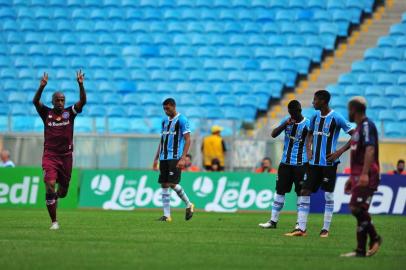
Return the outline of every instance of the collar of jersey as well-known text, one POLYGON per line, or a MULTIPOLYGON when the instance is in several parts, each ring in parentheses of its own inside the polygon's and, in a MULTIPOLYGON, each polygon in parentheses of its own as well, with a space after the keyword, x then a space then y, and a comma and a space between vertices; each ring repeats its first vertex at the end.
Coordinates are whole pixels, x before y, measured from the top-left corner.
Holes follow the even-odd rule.
POLYGON ((332 108, 331 110, 327 115, 323 116, 321 115, 321 111, 318 112, 320 112, 320 116, 321 118, 325 118, 329 116, 330 114, 334 112, 334 111, 332 108))
POLYGON ((174 115, 176 116, 171 119, 170 119, 169 115, 168 117, 168 121, 172 121, 181 115, 179 114, 181 113, 177 113, 177 115, 174 115))

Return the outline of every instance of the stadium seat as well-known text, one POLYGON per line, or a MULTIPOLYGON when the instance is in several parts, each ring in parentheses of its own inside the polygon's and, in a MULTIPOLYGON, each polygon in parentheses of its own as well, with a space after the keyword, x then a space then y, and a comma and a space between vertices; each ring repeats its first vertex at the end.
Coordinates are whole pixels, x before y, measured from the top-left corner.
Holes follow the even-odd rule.
MULTIPOLYGON (((40 75, 39 70, 52 69, 50 76, 56 79, 57 83, 50 81, 49 89, 61 88, 77 94, 71 82, 73 69, 84 68, 87 75, 88 103, 85 114, 90 118, 83 121, 86 125, 91 120, 95 129, 80 127, 83 132, 107 132, 110 124, 105 117, 117 117, 114 123, 120 130, 121 118, 126 114, 117 110, 115 104, 141 108, 129 110, 128 115, 138 120, 141 116, 139 110, 149 117, 162 117, 162 111, 159 105, 162 97, 175 93, 180 105, 185 104, 194 118, 201 118, 243 120, 253 121, 257 110, 267 109, 269 98, 281 98, 283 87, 295 87, 298 75, 308 76, 311 65, 321 63, 324 50, 334 50, 337 37, 347 35, 349 23, 359 22, 362 12, 371 12, 373 2, 368 0, 357 3, 350 1, 292 0, 288 1, 244 0, 177 0, 100 1, 94 0, 52 0, 45 2, 38 0, 27 2, 15 0, 12 7, 8 1, 0 11, 1 25, 3 33, 0 37, 0 75, 3 82, 1 88, 8 93, 31 90, 29 81, 37 80, 40 75), (192 103, 201 103, 203 107, 200 116, 190 110, 192 103), (240 116, 235 113, 240 103, 246 108, 240 116), (16 79, 22 81, 13 84, 16 79)), ((401 36, 380 39, 378 49, 366 54, 367 60, 353 65, 352 72, 358 76, 349 75, 339 79, 340 85, 354 85, 354 89, 342 87, 340 95, 353 96, 357 88, 361 92, 369 86, 382 85, 381 94, 385 91, 393 97, 397 93, 389 86, 398 87, 406 86, 406 79, 400 78, 405 71, 402 64, 404 54, 397 50, 406 46, 401 36), (382 64, 381 58, 388 58, 387 64, 382 64), (383 73, 392 72, 395 77, 383 73)), ((128 132, 136 130, 147 133, 156 130, 147 124, 139 125, 129 123, 128 132)), ((403 35, 404 27, 400 25, 390 28, 395 35, 403 35)), ((16 104, 20 99, 7 95, 16 104)))

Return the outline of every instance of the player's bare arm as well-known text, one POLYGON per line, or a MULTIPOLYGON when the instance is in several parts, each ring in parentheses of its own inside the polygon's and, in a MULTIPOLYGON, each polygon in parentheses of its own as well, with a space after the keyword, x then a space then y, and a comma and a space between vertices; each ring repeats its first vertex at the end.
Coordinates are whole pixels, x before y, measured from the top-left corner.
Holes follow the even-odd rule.
POLYGON ((313 131, 310 131, 307 135, 306 149, 307 151, 307 157, 309 161, 312 159, 312 153, 313 155, 312 151, 313 135, 313 131))
MULTIPOLYGON (((327 160, 331 162, 336 160, 345 152, 349 149, 350 149, 351 142, 351 138, 348 142, 336 151, 327 155, 327 160)), ((354 130, 351 130, 347 133, 352 136, 354 130)))
POLYGON ((44 73, 41 79, 39 88, 38 89, 35 94, 33 99, 33 103, 37 109, 41 108, 43 105, 41 101, 40 101, 42 93, 45 88, 47 84, 48 78, 48 73, 44 72, 44 73))
POLYGON ((369 171, 374 161, 375 150, 375 146, 367 146, 365 152, 364 163, 361 175, 359 181, 359 185, 362 186, 368 186, 369 182, 369 171))
POLYGON ((84 87, 84 77, 85 75, 80 69, 77 73, 76 71, 76 76, 79 87, 80 93, 80 97, 79 101, 75 104, 75 106, 80 112, 84 106, 85 105, 87 100, 86 95, 86 93, 84 87))
POLYGON ((274 129, 273 130, 271 134, 272 137, 275 138, 279 136, 286 128, 289 125, 295 123, 295 121, 291 118, 290 118, 284 122, 274 129))
POLYGON ((159 144, 154 158, 153 165, 153 170, 158 170, 158 162, 160 150, 160 144, 159 144))
POLYGON ((191 140, 190 133, 185 133, 187 134, 184 134, 185 143, 184 150, 180 159, 177 164, 177 168, 182 169, 185 167, 185 161, 186 155, 187 155, 191 144, 191 140))

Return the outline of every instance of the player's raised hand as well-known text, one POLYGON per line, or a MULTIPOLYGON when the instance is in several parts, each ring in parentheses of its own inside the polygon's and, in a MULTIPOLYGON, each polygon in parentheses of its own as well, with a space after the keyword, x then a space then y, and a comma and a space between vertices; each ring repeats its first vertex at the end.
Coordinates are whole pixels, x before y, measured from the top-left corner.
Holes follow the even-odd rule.
POLYGON ((47 85, 48 77, 48 73, 44 72, 44 73, 41 79, 40 83, 40 87, 45 87, 47 85))
POLYGON ((83 71, 80 70, 76 72, 77 81, 80 85, 81 84, 84 82, 84 78, 85 74, 81 72, 83 71))

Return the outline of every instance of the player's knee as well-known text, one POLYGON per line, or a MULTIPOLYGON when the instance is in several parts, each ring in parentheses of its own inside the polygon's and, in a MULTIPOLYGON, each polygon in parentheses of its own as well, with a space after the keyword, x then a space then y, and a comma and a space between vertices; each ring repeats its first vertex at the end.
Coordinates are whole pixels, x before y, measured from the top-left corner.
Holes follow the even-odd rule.
POLYGON ((310 196, 311 195, 311 191, 306 189, 303 189, 300 191, 300 195, 303 196, 310 196))
POLYGON ((55 193, 55 182, 46 182, 46 193, 55 193))
POLYGON ((62 189, 64 190, 58 190, 57 194, 58 196, 58 198, 64 198, 66 197, 68 192, 67 189, 62 189))
POLYGON ((334 193, 332 192, 325 192, 325 201, 327 202, 334 203, 334 193))

